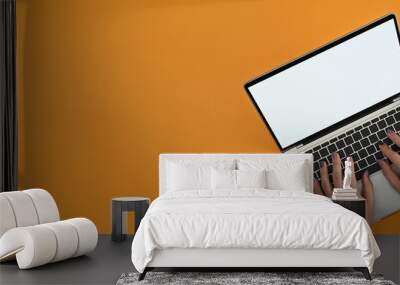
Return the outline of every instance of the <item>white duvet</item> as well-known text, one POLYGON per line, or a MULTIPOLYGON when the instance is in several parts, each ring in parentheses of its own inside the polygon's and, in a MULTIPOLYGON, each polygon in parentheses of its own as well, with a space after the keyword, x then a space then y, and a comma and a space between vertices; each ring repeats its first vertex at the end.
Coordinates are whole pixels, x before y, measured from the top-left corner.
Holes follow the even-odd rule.
POLYGON ((141 273, 151 260, 155 249, 176 248, 248 248, 333 249, 359 249, 367 267, 372 271, 374 260, 380 255, 380 251, 373 236, 370 228, 366 220, 354 213, 341 207, 325 197, 305 192, 252 189, 241 190, 234 191, 219 191, 214 193, 206 191, 183 191, 164 194, 153 202, 141 223, 134 238, 132 246, 132 261, 136 269, 141 273))

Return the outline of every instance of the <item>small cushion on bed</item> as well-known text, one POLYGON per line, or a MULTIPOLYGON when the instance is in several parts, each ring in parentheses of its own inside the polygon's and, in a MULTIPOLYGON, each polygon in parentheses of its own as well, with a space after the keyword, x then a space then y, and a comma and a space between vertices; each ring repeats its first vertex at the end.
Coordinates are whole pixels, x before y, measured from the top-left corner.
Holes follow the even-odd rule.
POLYGON ((213 190, 224 189, 234 189, 234 190, 242 188, 267 188, 267 179, 265 170, 235 170, 217 169, 211 168, 211 187, 213 190))
POLYGON ((238 160, 238 170, 260 170, 265 169, 266 171, 267 188, 277 190, 300 191, 307 191, 308 186, 310 183, 309 178, 307 175, 308 171, 306 162, 303 160, 286 160, 280 159, 258 160, 252 160, 242 159, 238 160))
POLYGON ((267 171, 264 169, 260 170, 236 170, 237 180, 237 187, 240 188, 267 188, 267 171))
POLYGON ((236 189, 236 172, 235 170, 223 169, 218 169, 212 168, 211 171, 211 187, 213 190, 222 189, 236 189))

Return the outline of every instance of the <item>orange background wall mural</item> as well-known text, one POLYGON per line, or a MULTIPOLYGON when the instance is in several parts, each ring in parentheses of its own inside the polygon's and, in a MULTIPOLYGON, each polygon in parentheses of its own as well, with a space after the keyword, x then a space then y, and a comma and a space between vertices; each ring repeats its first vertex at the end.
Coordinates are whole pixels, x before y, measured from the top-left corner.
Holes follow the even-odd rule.
MULTIPOLYGON (((17 55, 18 71, 20 188, 41 187, 51 191, 58 203, 62 218, 85 216, 93 220, 101 233, 110 233, 111 198, 117 196, 147 196, 154 200, 158 193, 158 154, 165 152, 279 152, 278 148, 242 88, 246 81, 388 13, 394 13, 400 18, 400 2, 396 0, 335 0, 329 1, 297 0, 190 0, 17 0, 17 55)), ((400 213, 396 213, 374 226, 376 233, 400 233, 400 213)), ((330 98, 325 98, 327 106, 330 98)))

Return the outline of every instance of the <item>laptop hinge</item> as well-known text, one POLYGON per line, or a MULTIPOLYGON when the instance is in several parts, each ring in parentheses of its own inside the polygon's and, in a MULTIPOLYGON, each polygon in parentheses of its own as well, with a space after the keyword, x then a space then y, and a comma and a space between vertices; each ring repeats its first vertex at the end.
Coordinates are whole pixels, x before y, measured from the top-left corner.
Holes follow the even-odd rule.
POLYGON ((305 145, 301 144, 297 146, 296 145, 296 149, 299 149, 303 147, 305 145))

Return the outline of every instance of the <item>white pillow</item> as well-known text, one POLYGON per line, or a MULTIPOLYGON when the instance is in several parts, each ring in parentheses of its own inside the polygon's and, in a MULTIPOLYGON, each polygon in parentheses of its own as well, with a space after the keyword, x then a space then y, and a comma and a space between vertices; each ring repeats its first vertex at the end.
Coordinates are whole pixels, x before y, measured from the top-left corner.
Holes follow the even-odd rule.
POLYGON ((189 160, 183 160, 169 161, 166 166, 167 166, 167 191, 177 191, 205 189, 210 190, 211 188, 211 168, 222 169, 235 169, 236 160, 217 160, 213 161, 207 160, 189 160))
POLYGON ((213 190, 224 189, 230 189, 234 190, 244 188, 267 188, 267 178, 265 170, 220 170, 212 168, 211 171, 211 186, 213 190))
POLYGON ((256 159, 252 160, 240 159, 238 162, 238 170, 259 170, 266 169, 266 174, 267 188, 277 190, 302 191, 307 191, 310 185, 309 178, 307 175, 307 166, 306 161, 302 160, 285 159, 279 158, 281 159, 256 159))
POLYGON ((302 170, 301 171, 300 168, 296 169, 295 168, 296 173, 291 173, 288 175, 284 175, 286 174, 281 171, 273 170, 269 170, 267 173, 268 189, 277 190, 303 191, 306 192, 307 187, 306 186, 305 182, 301 183, 297 183, 301 180, 304 180, 302 170))

